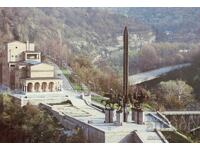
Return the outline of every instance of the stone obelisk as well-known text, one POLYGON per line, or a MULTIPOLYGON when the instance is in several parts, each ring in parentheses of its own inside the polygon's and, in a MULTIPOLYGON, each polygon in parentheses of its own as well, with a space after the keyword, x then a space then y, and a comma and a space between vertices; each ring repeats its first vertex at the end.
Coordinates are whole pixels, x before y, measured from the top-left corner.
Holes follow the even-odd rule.
POLYGON ((124 47, 123 56, 123 121, 126 122, 127 122, 127 117, 126 106, 128 99, 128 32, 127 27, 124 28, 123 39, 123 49, 124 47))

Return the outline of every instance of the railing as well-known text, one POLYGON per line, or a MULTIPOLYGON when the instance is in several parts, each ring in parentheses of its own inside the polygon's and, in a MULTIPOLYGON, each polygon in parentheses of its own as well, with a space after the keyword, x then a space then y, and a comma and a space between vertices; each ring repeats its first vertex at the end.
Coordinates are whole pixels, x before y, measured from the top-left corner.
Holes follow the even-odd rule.
POLYGON ((160 138, 164 143, 169 143, 162 133, 160 133, 162 132, 156 129, 155 130, 155 131, 160 138))

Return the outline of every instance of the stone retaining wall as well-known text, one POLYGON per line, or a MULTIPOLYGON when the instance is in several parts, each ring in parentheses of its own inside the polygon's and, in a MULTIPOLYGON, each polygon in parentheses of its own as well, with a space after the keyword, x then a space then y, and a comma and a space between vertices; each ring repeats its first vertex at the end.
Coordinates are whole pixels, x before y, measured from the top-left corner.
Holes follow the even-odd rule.
POLYGON ((69 129, 73 129, 77 127, 81 128, 83 132, 85 138, 87 142, 94 143, 104 143, 105 141, 105 132, 87 124, 69 116, 63 114, 56 110, 52 109, 52 107, 50 105, 41 103, 39 106, 43 108, 48 110, 65 128, 69 129))

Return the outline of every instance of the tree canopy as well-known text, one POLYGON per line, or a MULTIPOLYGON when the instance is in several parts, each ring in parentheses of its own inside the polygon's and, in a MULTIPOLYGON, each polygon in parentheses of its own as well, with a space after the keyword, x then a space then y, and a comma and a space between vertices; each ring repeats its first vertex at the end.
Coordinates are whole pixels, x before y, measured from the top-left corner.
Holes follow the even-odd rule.
POLYGON ((158 85, 157 96, 158 100, 164 105, 166 109, 181 109, 185 108, 185 106, 194 100, 193 92, 193 88, 184 81, 180 80, 169 80, 171 81, 162 82, 158 85))
POLYGON ((82 137, 81 131, 76 133, 78 134, 71 137, 68 137, 64 135, 59 130, 64 128, 56 122, 52 116, 51 117, 47 111, 39 109, 37 106, 34 106, 30 104, 28 104, 23 107, 21 107, 17 104, 15 102, 11 97, 5 94, 1 94, 0 97, 0 142, 11 142, 18 143, 18 142, 22 143, 26 142, 36 143, 40 142, 44 143, 55 142, 84 142, 83 135, 82 137))

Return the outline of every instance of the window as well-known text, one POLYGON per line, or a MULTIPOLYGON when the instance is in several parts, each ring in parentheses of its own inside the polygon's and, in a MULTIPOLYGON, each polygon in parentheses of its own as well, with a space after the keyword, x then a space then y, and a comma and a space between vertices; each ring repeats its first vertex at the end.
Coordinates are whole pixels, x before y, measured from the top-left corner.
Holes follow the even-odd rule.
POLYGON ((16 45, 16 50, 18 48, 16 45))
POLYGON ((37 55, 35 54, 27 54, 27 59, 37 59, 37 55))

